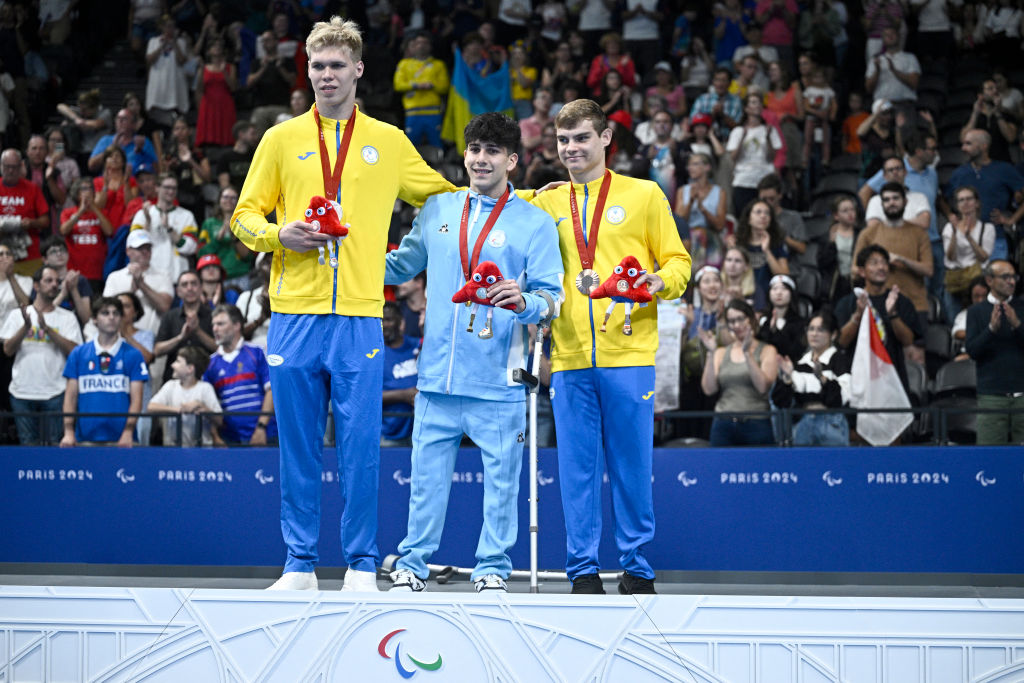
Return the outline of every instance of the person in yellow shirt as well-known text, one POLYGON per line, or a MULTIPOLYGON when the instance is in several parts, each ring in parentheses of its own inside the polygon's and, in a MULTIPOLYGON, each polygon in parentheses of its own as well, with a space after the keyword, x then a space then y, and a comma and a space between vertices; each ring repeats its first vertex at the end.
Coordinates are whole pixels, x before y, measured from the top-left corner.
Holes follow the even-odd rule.
POLYGON ((269 129, 257 149, 232 218, 232 230, 250 250, 273 253, 269 290, 272 314, 266 349, 281 445, 282 531, 288 552, 282 577, 271 589, 316 590, 323 437, 329 399, 335 419, 336 448, 344 501, 341 536, 343 558, 348 566, 343 591, 375 591, 379 554, 376 542, 381 401, 384 350, 381 323, 387 232, 396 197, 420 207, 428 196, 455 188, 425 163, 402 131, 361 113, 355 105, 356 85, 363 72, 362 38, 356 24, 333 16, 329 22, 317 22, 305 41, 315 104, 310 111, 269 129), (306 221, 305 211, 316 194, 340 203, 343 223, 350 224, 350 233, 341 245, 306 221), (322 247, 337 257, 336 267, 317 256, 322 247), (279 222, 270 224, 265 217, 273 212, 279 222))
POLYGON ((440 134, 442 122, 443 97, 449 90, 449 74, 444 62, 431 56, 431 40, 428 34, 420 33, 412 38, 408 46, 408 57, 402 59, 397 65, 393 80, 394 90, 402 94, 402 102, 405 113, 405 134, 415 144, 427 144, 440 148, 442 144, 440 134))
POLYGON ((509 47, 509 76, 511 84, 511 94, 517 120, 529 118, 533 112, 532 102, 535 86, 538 80, 538 72, 537 68, 529 64, 526 51, 521 41, 518 41, 509 47))
POLYGON ((555 119, 558 155, 570 174, 571 183, 538 194, 532 202, 555 218, 567 285, 560 315, 552 325, 551 390, 558 445, 559 475, 567 533, 567 571, 574 593, 605 593, 599 575, 598 549, 601 536, 601 474, 606 470, 610 481, 620 563, 625 572, 618 588, 622 594, 654 593, 654 572, 644 556, 644 548, 654 537, 652 476, 655 352, 658 344, 656 303, 632 311, 632 335, 623 333, 624 309, 616 307, 604 333, 597 329, 607 303, 590 300, 589 291, 608 276, 625 256, 636 256, 646 273, 634 282, 662 298, 675 299, 682 295, 690 277, 691 259, 680 240, 668 200, 655 182, 618 175, 605 167, 605 152, 613 137, 605 115, 595 101, 584 99, 566 103, 555 119))

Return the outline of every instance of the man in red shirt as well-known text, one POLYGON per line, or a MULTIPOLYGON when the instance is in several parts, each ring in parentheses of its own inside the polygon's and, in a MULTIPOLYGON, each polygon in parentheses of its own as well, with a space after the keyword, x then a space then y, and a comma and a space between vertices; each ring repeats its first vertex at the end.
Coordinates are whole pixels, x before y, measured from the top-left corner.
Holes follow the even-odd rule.
POLYGON ((0 223, 0 237, 9 242, 16 260, 15 273, 31 276, 42 262, 39 250, 39 231, 46 227, 49 221, 49 208, 39 187, 25 179, 25 167, 21 152, 16 149, 6 149, 0 156, 0 223))

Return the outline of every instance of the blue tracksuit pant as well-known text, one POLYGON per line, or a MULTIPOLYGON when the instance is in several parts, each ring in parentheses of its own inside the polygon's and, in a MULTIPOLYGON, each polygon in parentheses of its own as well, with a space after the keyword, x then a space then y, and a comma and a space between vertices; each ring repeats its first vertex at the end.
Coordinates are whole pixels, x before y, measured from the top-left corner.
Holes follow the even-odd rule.
POLYGON ((412 443, 409 515, 407 535, 398 548, 401 558, 396 565, 400 569, 408 569, 423 580, 429 576, 427 562, 438 547, 444 525, 457 452, 464 432, 480 447, 484 476, 483 521, 476 552, 477 563, 471 577, 473 581, 487 574, 496 574, 507 579, 513 566, 507 552, 516 542, 518 528, 517 503, 525 427, 525 412, 521 402, 512 403, 420 391, 415 400, 415 415, 412 443))
POLYGON ((282 493, 281 526, 288 553, 284 571, 311 572, 318 563, 323 442, 329 399, 334 413, 336 448, 343 499, 340 540, 344 562, 358 571, 374 571, 380 560, 376 542, 384 346, 380 318, 274 313, 268 335, 268 359, 275 409, 279 427, 281 489, 282 493))
POLYGON ((567 573, 570 580, 580 575, 596 573, 600 568, 598 555, 602 526, 602 475, 607 469, 611 490, 616 542, 621 567, 634 576, 652 579, 656 576, 643 554, 644 548, 653 538, 655 530, 652 487, 653 430, 655 371, 653 366, 615 368, 598 367, 552 373, 551 388, 558 449, 559 476, 567 539, 567 573))

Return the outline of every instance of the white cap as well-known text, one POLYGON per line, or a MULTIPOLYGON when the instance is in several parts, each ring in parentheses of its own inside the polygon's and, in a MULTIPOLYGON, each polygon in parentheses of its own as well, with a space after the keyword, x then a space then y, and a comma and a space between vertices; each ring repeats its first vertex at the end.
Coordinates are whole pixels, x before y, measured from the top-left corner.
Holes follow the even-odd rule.
POLYGON ((126 248, 138 248, 147 245, 152 245, 153 243, 149 233, 144 230, 134 230, 128 233, 126 241, 126 248))
POLYGON ((875 100, 872 106, 872 113, 877 114, 884 111, 889 111, 894 107, 890 101, 883 99, 879 99, 875 100))

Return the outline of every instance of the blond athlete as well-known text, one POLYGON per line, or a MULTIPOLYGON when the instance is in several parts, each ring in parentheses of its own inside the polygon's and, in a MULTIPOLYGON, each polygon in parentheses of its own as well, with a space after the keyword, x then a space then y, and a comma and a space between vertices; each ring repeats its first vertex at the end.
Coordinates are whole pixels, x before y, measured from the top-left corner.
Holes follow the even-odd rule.
POLYGON ((272 315, 267 348, 281 447, 282 531, 288 551, 283 576, 270 588, 316 590, 323 436, 329 399, 333 408, 337 455, 345 504, 341 522, 341 546, 348 567, 343 590, 376 591, 376 567, 380 560, 376 542, 383 347, 381 323, 387 230, 396 196, 419 207, 431 195, 455 188, 426 164, 401 130, 360 113, 354 104, 357 83, 363 72, 361 35, 355 23, 334 17, 328 22, 317 22, 307 38, 308 73, 316 98, 311 111, 269 129, 257 149, 232 220, 232 230, 251 250, 273 253, 270 287, 272 315), (319 263, 318 247, 335 248, 331 240, 304 221, 304 212, 314 194, 338 200, 352 231, 338 250, 338 267, 319 263), (274 211, 280 223, 269 223, 264 216, 274 211))

